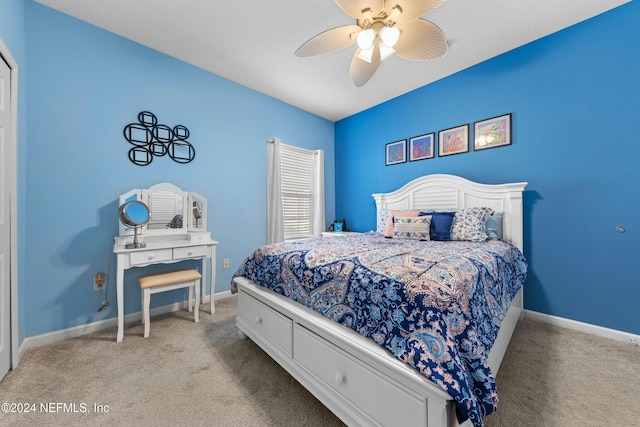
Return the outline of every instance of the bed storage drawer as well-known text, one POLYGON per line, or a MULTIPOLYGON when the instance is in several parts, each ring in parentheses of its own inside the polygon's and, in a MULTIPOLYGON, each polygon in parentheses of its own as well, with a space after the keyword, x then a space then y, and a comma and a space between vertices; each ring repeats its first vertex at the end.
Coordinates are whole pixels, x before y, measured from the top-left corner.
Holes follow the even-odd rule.
POLYGON ((246 328, 254 330, 282 349, 287 355, 292 356, 293 346, 293 324, 292 319, 269 307, 244 292, 239 292, 238 296, 239 300, 238 305, 238 321, 242 323, 246 328))
POLYGON ((397 385, 392 383, 358 360, 338 347, 320 337, 300 324, 296 324, 294 328, 294 356, 295 360, 330 389, 358 407, 365 414, 370 417, 372 423, 378 422, 385 426, 396 426, 400 425, 423 426, 427 425, 427 402, 419 400, 403 390, 397 385))

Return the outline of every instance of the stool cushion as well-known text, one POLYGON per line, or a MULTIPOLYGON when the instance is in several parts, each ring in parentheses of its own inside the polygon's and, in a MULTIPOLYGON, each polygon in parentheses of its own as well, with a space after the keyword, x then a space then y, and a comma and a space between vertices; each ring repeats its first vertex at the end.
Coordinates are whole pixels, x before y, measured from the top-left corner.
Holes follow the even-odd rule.
POLYGON ((144 276, 139 278, 140 287, 144 289, 159 286, 196 280, 201 278, 201 274, 195 269, 188 269, 186 270, 181 270, 144 276))

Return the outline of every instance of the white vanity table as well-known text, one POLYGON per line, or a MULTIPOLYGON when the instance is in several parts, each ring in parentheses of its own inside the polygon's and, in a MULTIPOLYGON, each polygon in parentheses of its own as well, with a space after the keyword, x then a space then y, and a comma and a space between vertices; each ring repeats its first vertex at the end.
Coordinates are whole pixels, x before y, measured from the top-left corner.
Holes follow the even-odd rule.
POLYGON ((116 289, 117 293, 118 323, 117 342, 122 342, 124 335, 124 271, 133 267, 142 267, 163 263, 173 263, 185 260, 202 260, 202 294, 204 299, 207 281, 210 285, 211 292, 210 299, 211 314, 215 312, 214 299, 216 264, 216 246, 218 242, 211 239, 210 233, 206 231, 206 199, 194 193, 187 193, 170 184, 162 183, 146 189, 135 189, 120 196, 120 205, 132 200, 142 201, 149 207, 151 220, 140 228, 139 237, 144 247, 128 248, 124 246, 134 240, 134 229, 120 224, 119 236, 115 237, 113 251, 116 255, 117 267, 116 289), (210 259, 211 271, 207 275, 207 259, 210 259))

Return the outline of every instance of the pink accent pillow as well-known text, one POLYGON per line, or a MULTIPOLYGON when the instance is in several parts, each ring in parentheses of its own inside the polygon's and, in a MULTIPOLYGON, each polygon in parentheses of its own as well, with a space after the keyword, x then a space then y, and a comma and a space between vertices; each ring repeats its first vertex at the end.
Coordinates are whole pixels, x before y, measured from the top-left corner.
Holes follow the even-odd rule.
POLYGON ((418 217, 421 211, 405 211, 399 210, 397 211, 390 211, 387 221, 386 227, 384 233, 384 237, 392 238, 394 233, 394 216, 414 217, 418 217))

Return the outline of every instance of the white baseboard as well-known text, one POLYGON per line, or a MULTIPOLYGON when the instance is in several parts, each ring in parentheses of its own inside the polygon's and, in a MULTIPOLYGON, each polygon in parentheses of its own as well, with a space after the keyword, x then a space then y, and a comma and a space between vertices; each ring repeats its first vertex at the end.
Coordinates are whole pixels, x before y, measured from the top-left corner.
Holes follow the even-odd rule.
POLYGON ((628 343, 636 346, 640 346, 640 335, 630 333, 581 322, 570 319, 555 316, 525 309, 524 312, 524 318, 549 324, 607 338, 628 343))
MULTIPOLYGON (((67 339, 92 333, 117 326, 117 317, 107 319, 52 332, 25 338, 22 342, 19 348, 19 360, 21 360, 27 349, 38 346, 53 343, 67 339)), ((186 301, 154 308, 150 310, 150 315, 153 316, 186 309, 186 301)), ((124 320, 125 324, 136 321, 140 322, 142 318, 142 312, 140 311, 126 315, 124 320)), ((225 291, 214 294, 216 301, 228 298, 233 296, 230 291, 225 291)), ((210 296, 204 296, 202 303, 207 305, 210 301, 210 296)))
MULTIPOLYGON (((640 346, 640 335, 630 333, 581 322, 525 309, 523 310, 524 318, 587 333, 640 346)), ((107 319, 52 332, 26 338, 22 342, 19 348, 19 359, 20 361, 28 348, 53 343, 67 339, 92 333, 117 326, 117 317, 107 319)), ((186 301, 151 309, 150 314, 154 316, 180 310, 186 309, 186 301)), ((142 320, 142 311, 125 315, 125 323, 129 323, 142 320)), ((215 300, 225 299, 233 296, 230 291, 215 293, 215 300)), ((205 296, 203 304, 209 303, 211 297, 205 296)))

